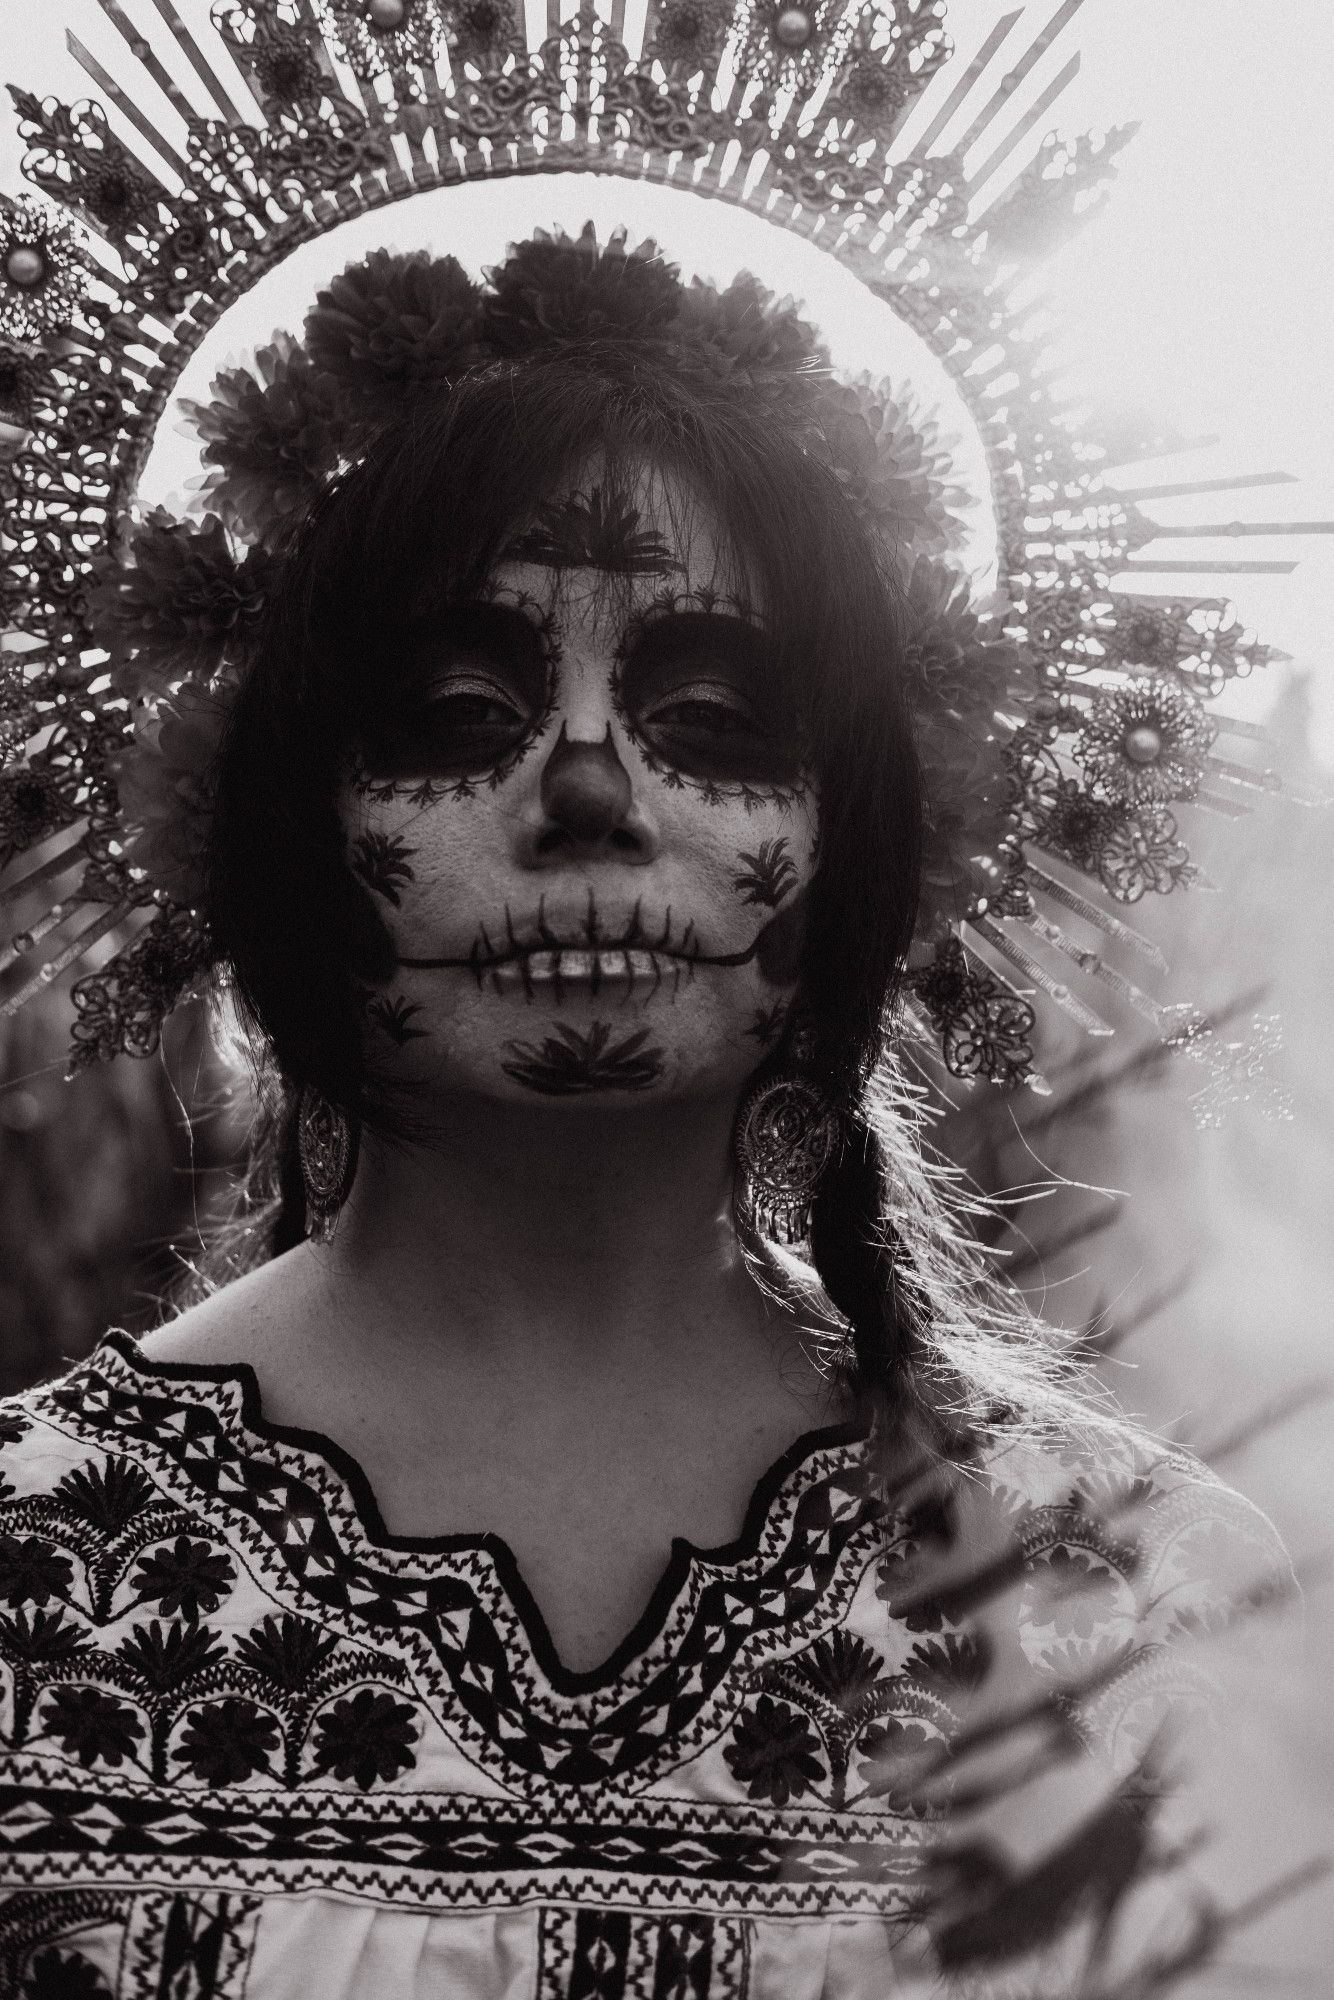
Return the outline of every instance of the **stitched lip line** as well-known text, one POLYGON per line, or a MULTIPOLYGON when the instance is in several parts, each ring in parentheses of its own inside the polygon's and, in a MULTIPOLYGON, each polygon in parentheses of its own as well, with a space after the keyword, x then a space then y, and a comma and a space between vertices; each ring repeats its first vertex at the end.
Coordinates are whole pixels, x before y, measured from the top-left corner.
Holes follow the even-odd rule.
MULTIPOLYGON (((547 920, 543 897, 526 935, 517 930, 508 904, 504 916, 504 943, 497 944, 482 924, 467 954, 430 957, 399 957, 396 964, 401 968, 466 970, 472 972, 479 987, 502 967, 518 966, 526 988, 537 960, 543 977, 548 972, 542 961, 571 954, 594 959, 595 969, 578 976, 619 978, 660 973, 659 961, 667 961, 672 970, 692 972, 698 967, 739 967, 756 957, 765 925, 745 947, 732 953, 706 953, 690 921, 676 936, 669 906, 656 933, 645 928, 641 903, 636 901, 626 928, 619 935, 605 935, 590 891, 588 913, 577 935, 561 935, 547 920), (607 955, 620 955, 622 966, 603 968, 599 962, 607 955), (646 967, 634 963, 641 958, 654 962, 646 967)), ((561 977, 558 964, 553 976, 561 977)), ((572 966, 567 976, 576 976, 572 966)))

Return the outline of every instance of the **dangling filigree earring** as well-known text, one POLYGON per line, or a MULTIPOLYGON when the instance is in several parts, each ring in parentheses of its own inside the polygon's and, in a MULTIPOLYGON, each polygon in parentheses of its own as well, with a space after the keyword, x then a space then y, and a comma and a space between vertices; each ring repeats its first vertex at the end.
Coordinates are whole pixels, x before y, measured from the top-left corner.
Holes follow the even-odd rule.
MULTIPOLYGON (((750 1218, 755 1228, 785 1245, 800 1243, 810 1235, 813 1198, 838 1141, 838 1120, 821 1089, 807 1076, 789 1071, 758 1081, 741 1102, 734 1131, 734 1156, 747 1182, 750 1218)), ((798 1035, 793 1044, 794 1058, 801 1060, 804 1038, 798 1035)))
POLYGON ((341 1207, 349 1192, 355 1172, 359 1145, 359 1125, 329 1101, 312 1085, 302 1091, 297 1117, 299 1157, 306 1198, 308 1237, 325 1244, 333 1237, 341 1207))

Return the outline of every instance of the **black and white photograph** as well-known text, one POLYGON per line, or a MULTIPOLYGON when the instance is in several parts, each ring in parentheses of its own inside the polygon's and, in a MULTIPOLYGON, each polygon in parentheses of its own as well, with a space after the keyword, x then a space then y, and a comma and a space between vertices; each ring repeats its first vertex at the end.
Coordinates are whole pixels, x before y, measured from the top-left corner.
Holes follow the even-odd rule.
POLYGON ((1317 0, 0 0, 0 2000, 1334 2000, 1334 395, 1334 13, 1317 0))

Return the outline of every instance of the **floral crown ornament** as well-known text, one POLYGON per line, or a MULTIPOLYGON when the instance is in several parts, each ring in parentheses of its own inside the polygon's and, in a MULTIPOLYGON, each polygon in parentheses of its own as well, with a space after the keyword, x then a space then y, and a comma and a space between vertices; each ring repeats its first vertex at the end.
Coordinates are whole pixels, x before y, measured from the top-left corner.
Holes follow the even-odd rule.
MULTIPOLYGON (((1108 442, 1060 403, 1014 299, 1036 264, 1103 197, 1124 132, 1101 141, 1047 139, 980 220, 969 220, 970 191, 1023 144, 1052 90, 1004 137, 971 184, 957 154, 932 148, 1020 17, 1005 17, 908 151, 897 138, 906 111, 949 63, 943 1, 650 0, 639 55, 621 42, 621 8, 551 11, 535 47, 512 0, 223 0, 212 24, 259 107, 260 122, 236 104, 202 38, 163 0, 158 12, 211 106, 203 117, 115 9, 132 88, 87 59, 90 75, 176 178, 118 136, 95 100, 70 107, 14 89, 28 175, 45 198, 0 199, 0 449, 5 455, 0 575, 0 907, 26 914, 0 955, 0 1010, 9 1012, 74 968, 74 1064, 155 1048, 164 1015, 211 970, 198 881, 211 766, 285 525, 405 398, 470 366, 592 333, 637 343, 781 407, 903 565, 911 624, 905 662, 930 797, 926 892, 902 1018, 960 1079, 1033 1080, 1034 999, 1103 1034, 1100 989, 1197 1054, 1208 1025, 1160 1005, 1136 980, 1162 957, 1122 912, 1198 880, 1181 814, 1238 812, 1276 781, 1254 763, 1253 731, 1206 706, 1269 653, 1217 599, 1155 599, 1116 587, 1160 530, 1110 475, 1115 463, 1151 453, 1145 438, 1108 442), (135 514, 134 490, 158 421, 188 358, 222 312, 295 247, 381 205, 479 176, 556 169, 635 174, 747 206, 827 247, 943 361, 970 407, 987 460, 999 537, 996 600, 975 606, 955 565, 966 538, 949 448, 901 383, 837 380, 813 327, 744 274, 725 287, 683 281, 651 246, 541 235, 517 246, 479 287, 452 258, 375 251, 330 282, 298 337, 282 334, 192 409, 206 475, 201 517, 135 514), (139 108, 165 95, 186 135, 178 150, 139 108), (83 962, 106 939, 112 955, 92 971, 83 962)), ((1073 10, 1015 60, 962 142, 974 147, 1073 10)))

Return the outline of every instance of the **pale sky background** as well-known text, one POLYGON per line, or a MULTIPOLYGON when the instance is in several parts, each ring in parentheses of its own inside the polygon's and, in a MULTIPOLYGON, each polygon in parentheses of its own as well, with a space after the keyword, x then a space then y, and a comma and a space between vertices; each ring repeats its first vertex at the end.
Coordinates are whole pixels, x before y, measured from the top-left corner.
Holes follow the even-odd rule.
MULTIPOLYGON (((1047 266, 1044 286, 1067 376, 1096 402, 1141 405, 1190 434, 1219 433, 1218 445, 1144 468, 1145 483, 1285 469, 1301 483, 1155 504, 1155 518, 1172 522, 1334 519, 1334 438, 1325 319, 1334 296, 1334 232, 1328 223, 1334 151, 1328 84, 1334 69, 1334 8, 1319 0, 1087 0, 968 158, 973 169, 1078 49, 1082 70, 1036 129, 1081 130, 1140 120, 1106 210, 1047 266)), ((213 330, 181 391, 199 395, 212 373, 282 325, 296 327, 321 280, 373 240, 449 248, 475 269, 494 261, 508 240, 539 224, 626 221, 635 235, 653 233, 686 267, 724 278, 741 262, 811 303, 842 362, 897 376, 906 373, 952 429, 966 429, 944 372, 827 257, 750 215, 667 191, 570 175, 496 184, 399 205, 293 258, 213 330)), ((1154 544, 1146 555, 1300 559, 1293 577, 1155 578, 1149 587, 1231 594, 1243 618, 1312 674, 1320 752, 1334 765, 1334 675, 1324 615, 1334 581, 1334 536, 1154 544)), ((94 0, 0 0, 0 75, 73 101, 91 88, 64 43, 71 29, 113 73, 130 82, 136 73, 121 40, 94 0)), ((941 145, 959 137, 995 83, 1056 13, 1056 0, 1030 3, 941 145)), ((949 66, 956 76, 1004 11, 994 0, 952 0, 947 19, 962 59, 949 66)), ((170 420, 147 479, 154 498, 181 492, 192 466, 170 420)), ((189 96, 198 90, 148 0, 125 0, 126 12, 162 52, 189 96)), ((0 108, 0 189, 20 189, 20 150, 11 107, 0 108)), ((903 134, 922 129, 953 81, 937 79, 903 134)), ((181 13, 208 38, 206 0, 178 0, 181 13)), ((979 508, 973 561, 985 561, 989 520, 979 508)), ((1255 712, 1268 698, 1258 684, 1231 705, 1255 712)), ((151 91, 143 106, 170 131, 172 116, 151 91)), ((966 436, 961 457, 978 463, 966 436)))

